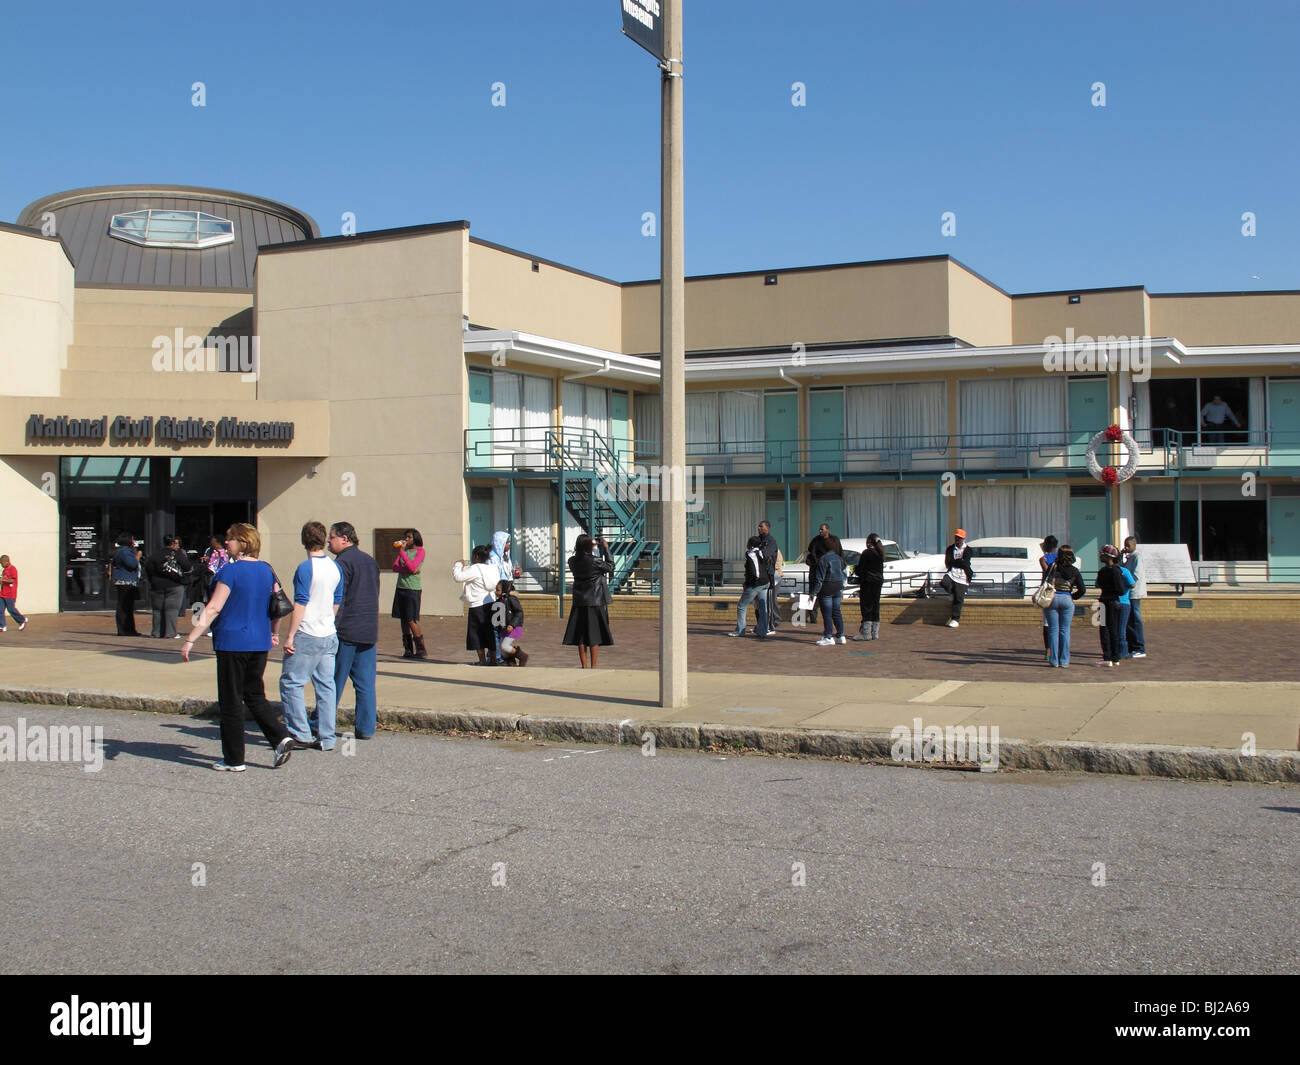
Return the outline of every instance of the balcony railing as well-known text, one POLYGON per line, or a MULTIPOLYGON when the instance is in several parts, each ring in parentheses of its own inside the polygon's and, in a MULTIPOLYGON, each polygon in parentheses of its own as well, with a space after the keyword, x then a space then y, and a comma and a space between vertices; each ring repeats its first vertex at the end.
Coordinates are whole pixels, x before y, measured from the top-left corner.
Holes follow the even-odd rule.
MULTIPOLYGON (((763 480, 810 476, 850 479, 857 477, 897 477, 952 472, 961 477, 1015 472, 1028 476, 1079 476, 1086 468, 1086 450, 1091 434, 1054 432, 929 435, 896 437, 864 436, 827 439, 798 438, 736 440, 687 444, 687 464, 701 467, 705 478, 763 480)), ((1148 476, 1174 476, 1219 470, 1263 472, 1300 469, 1300 431, 1245 430, 1217 433, 1153 429, 1135 433, 1140 450, 1139 473, 1148 476)), ((588 456, 597 464, 590 431, 547 427, 466 431, 466 473, 508 469, 545 472, 573 466, 588 456)), ((639 463, 652 475, 661 458, 658 440, 615 439, 608 446, 619 469, 633 475, 639 463)), ((1112 463, 1123 462, 1123 448, 1114 444, 1112 463)))

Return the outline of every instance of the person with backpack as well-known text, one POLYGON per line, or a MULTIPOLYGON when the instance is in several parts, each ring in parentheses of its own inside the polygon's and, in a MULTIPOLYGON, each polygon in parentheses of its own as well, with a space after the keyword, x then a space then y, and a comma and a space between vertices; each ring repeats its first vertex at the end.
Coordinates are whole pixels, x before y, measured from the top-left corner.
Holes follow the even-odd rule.
POLYGON ((180 542, 177 536, 170 534, 164 537, 163 546, 145 560, 145 571, 149 579, 150 601, 152 616, 151 638, 180 638, 176 623, 193 566, 185 552, 180 549, 180 542))
POLYGON ((732 638, 746 635, 748 605, 754 604, 757 621, 754 634, 759 638, 766 638, 770 632, 768 626, 767 593, 770 586, 766 563, 762 551, 762 539, 758 536, 753 536, 748 539, 746 547, 744 584, 742 594, 738 602, 736 630, 728 633, 732 638))

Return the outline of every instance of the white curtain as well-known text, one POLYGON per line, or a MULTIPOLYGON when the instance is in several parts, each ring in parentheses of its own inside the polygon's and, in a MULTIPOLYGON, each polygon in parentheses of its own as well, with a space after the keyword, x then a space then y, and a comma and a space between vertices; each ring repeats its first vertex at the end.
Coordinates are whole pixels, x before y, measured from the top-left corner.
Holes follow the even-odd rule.
POLYGON ((845 538, 865 538, 870 532, 876 532, 884 539, 898 539, 893 532, 897 526, 897 488, 893 486, 882 487, 846 488, 843 493, 845 518, 845 538))
POLYGON ((516 504, 523 514, 516 513, 516 522, 522 522, 517 539, 512 542, 512 560, 524 570, 519 586, 526 590, 539 590, 547 578, 552 575, 557 562, 554 542, 553 519, 554 496, 548 487, 526 487, 516 495, 516 504))
POLYGON ((520 444, 518 431, 521 423, 521 382, 518 374, 497 371, 492 374, 492 422, 494 447, 493 466, 500 468, 513 468, 516 451, 520 444))
POLYGON ((661 395, 654 393, 638 393, 635 398, 635 416, 634 435, 640 450, 650 457, 657 457, 660 449, 661 423, 661 395))
POLYGON ((908 438, 910 448, 923 449, 944 448, 947 441, 946 383, 939 381, 905 383, 896 385, 892 405, 892 431, 895 438, 908 438))
POLYGON ((1012 445, 1015 410, 1012 381, 1008 380, 970 380, 960 382, 959 405, 959 433, 969 436, 974 434, 974 439, 965 442, 967 447, 1006 447, 1012 445))
POLYGON ((894 435, 894 385, 860 385, 845 387, 846 449, 852 451, 868 451, 890 448, 894 435))
POLYGON ((765 500, 763 489, 705 489, 705 499, 710 505, 711 525, 710 556, 733 562, 743 561, 746 542, 751 535, 756 535, 757 522, 762 519, 765 500))
POLYGON ((763 397, 761 392, 724 391, 720 395, 720 434, 727 453, 736 454, 762 453, 764 449, 763 397))
POLYGON ((716 455, 719 449, 719 397, 717 392, 699 392, 686 394, 686 423, 688 455, 716 455))
POLYGON ((608 391, 603 388, 587 385, 585 389, 585 412, 586 428, 595 432, 608 444, 609 440, 608 391))
POLYGON ((969 539, 1015 535, 1012 527, 1014 511, 1014 489, 1009 486, 972 486, 961 490, 959 497, 959 524, 967 531, 969 539))
POLYGON ((582 385, 578 383, 565 381, 562 388, 563 424, 565 429, 581 430, 585 425, 585 394, 582 385))
POLYGON ((934 553, 942 550, 946 545, 939 542, 938 521, 939 514, 937 493, 930 488, 899 488, 898 493, 897 517, 893 535, 881 533, 882 537, 896 540, 901 550, 934 553))
POLYGON ((1014 489, 1014 508, 1012 532, 1008 534, 1014 536, 1045 537, 1050 534, 1065 542, 1067 528, 1069 491, 1066 485, 1016 485, 1014 489))
POLYGON ((1022 443, 1033 451, 1041 446, 1058 446, 1066 443, 1066 414, 1065 379, 1061 376, 1044 376, 1031 378, 1019 378, 1014 381, 1015 413, 1015 429, 1022 443))
POLYGON ((1259 445, 1265 443, 1267 417, 1266 412, 1266 398, 1265 379, 1261 377, 1250 377, 1249 382, 1248 406, 1246 411, 1239 414, 1239 418, 1249 430, 1247 439, 1250 444, 1259 445))
POLYGON ((553 383, 550 379, 526 374, 523 379, 524 385, 524 410, 523 415, 525 444, 530 451, 541 451, 545 445, 545 429, 553 423, 553 383))
MULTIPOLYGON (((1144 381, 1133 384, 1136 401, 1136 428, 1135 439, 1143 451, 1150 451, 1153 446, 1150 381, 1144 381)), ((1080 433, 1090 430, 1095 431, 1095 427, 1083 426, 1072 426, 1073 432, 1080 433)))

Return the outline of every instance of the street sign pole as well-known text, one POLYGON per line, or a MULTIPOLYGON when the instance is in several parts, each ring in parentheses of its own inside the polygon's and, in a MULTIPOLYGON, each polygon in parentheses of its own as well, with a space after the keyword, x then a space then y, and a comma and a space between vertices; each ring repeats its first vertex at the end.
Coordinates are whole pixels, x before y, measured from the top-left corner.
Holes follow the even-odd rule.
POLYGON ((661 501, 662 527, 660 598, 660 704, 665 709, 681 709, 687 702, 686 503, 684 497, 687 483, 684 372, 684 290, 682 16, 682 0, 663 0, 664 55, 661 100, 661 321, 662 462, 672 471, 671 483, 684 489, 672 492, 669 500, 661 501))

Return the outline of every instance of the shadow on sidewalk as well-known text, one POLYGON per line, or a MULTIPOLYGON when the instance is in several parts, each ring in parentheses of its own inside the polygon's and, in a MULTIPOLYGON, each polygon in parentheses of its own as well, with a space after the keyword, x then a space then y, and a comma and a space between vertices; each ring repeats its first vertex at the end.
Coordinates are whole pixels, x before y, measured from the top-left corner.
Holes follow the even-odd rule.
POLYGON ((620 697, 609 695, 589 694, 553 689, 546 689, 500 684, 478 679, 482 674, 476 670, 475 679, 463 679, 414 675, 379 670, 376 675, 399 679, 450 684, 478 689, 485 688, 493 688, 501 691, 554 697, 607 704, 646 707, 658 707, 659 703, 655 700, 620 697))

